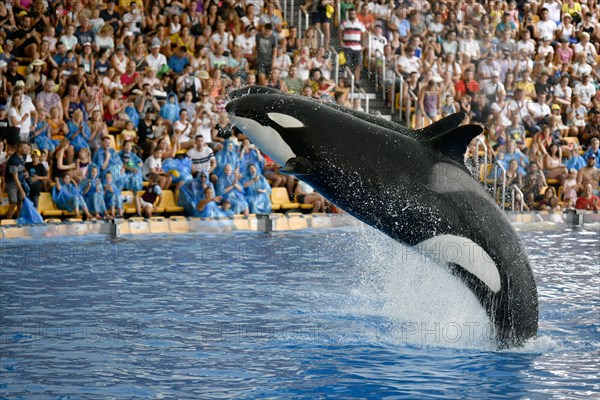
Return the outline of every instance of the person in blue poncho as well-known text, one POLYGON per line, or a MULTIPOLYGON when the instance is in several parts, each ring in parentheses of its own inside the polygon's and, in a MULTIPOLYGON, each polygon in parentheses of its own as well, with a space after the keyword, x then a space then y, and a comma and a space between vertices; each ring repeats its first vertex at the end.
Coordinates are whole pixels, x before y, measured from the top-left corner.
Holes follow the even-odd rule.
POLYGON ((93 157, 92 162, 98 166, 100 171, 100 176, 103 180, 108 170, 113 174, 113 178, 120 175, 122 164, 121 159, 118 154, 114 149, 110 147, 111 141, 109 137, 104 137, 101 142, 101 146, 96 152, 93 157))
POLYGON ((246 176, 248 173, 248 169, 250 165, 254 164, 257 168, 260 174, 264 173, 263 172, 264 164, 264 158, 256 148, 248 139, 244 139, 243 141, 241 153, 240 172, 242 176, 246 176))
POLYGON ((574 169, 577 171, 586 166, 586 162, 584 157, 579 154, 579 151, 577 147, 573 147, 575 148, 570 149, 568 155, 569 157, 565 164, 566 168, 569 170, 574 169))
POLYGON ((208 173, 204 171, 195 179, 189 180, 180 187, 178 197, 178 205, 184 208, 185 214, 188 216, 197 216, 197 206, 200 200, 204 199, 204 192, 207 187, 212 188, 214 193, 214 185, 210 182, 208 173))
POLYGON ((234 214, 241 214, 248 215, 249 211, 248 204, 243 194, 243 186, 238 182, 237 177, 230 164, 224 164, 223 173, 219 178, 217 184, 217 194, 231 203, 232 209, 234 214))
POLYGON ((40 107, 38 111, 38 117, 39 121, 32 132, 32 142, 37 146, 39 150, 47 150, 52 153, 55 150, 56 146, 52 140, 48 123, 47 123, 44 109, 40 107))
POLYGON ((88 140, 91 136, 91 130, 88 124, 84 119, 84 116, 82 111, 78 109, 73 113, 73 117, 67 124, 68 129, 68 133, 66 136, 69 140, 74 149, 75 153, 77 153, 83 148, 89 148, 88 140))
POLYGON ((165 104, 160 108, 159 114, 165 121, 169 123, 169 126, 171 126, 179 119, 179 115, 180 109, 177 97, 175 93, 170 93, 167 97, 165 104))
POLYGON ((239 153, 237 151, 235 141, 228 139, 225 143, 225 148, 220 151, 215 155, 217 166, 213 173, 220 177, 223 173, 223 169, 226 164, 229 164, 230 166, 236 174, 239 173, 240 157, 239 153))
POLYGON ((211 187, 207 187, 204 191, 204 198, 199 201, 197 208, 197 216, 204 218, 215 218, 222 217, 226 216, 219 207, 217 203, 223 198, 220 196, 214 196, 214 191, 211 187))
POLYGON ((256 165, 252 164, 248 167, 248 171, 242 183, 245 189, 245 195, 249 205, 250 213, 257 214, 267 214, 271 212, 271 199, 270 201, 271 188, 265 177, 260 174, 256 165))
POLYGON ((81 194, 80 190, 76 183, 71 180, 71 176, 66 172, 61 179, 57 178, 55 179, 56 183, 52 190, 52 197, 54 202, 59 209, 71 212, 75 212, 75 218, 81 218, 81 212, 82 210, 88 219, 93 218, 89 212, 85 201, 81 194))
POLYGON ((233 211, 231 208, 231 203, 227 200, 223 200, 221 203, 221 211, 223 215, 223 216, 232 218, 234 216, 233 211))
POLYGON ((99 219, 101 215, 106 215, 106 207, 104 199, 104 194, 102 182, 99 175, 98 167, 94 164, 90 164, 87 170, 86 178, 81 182, 82 194, 88 207, 89 212, 96 215, 94 216, 99 219))
POLYGON ((187 157, 186 150, 179 149, 176 153, 175 157, 166 159, 162 163, 162 167, 164 171, 168 171, 172 177, 172 183, 176 183, 176 190, 180 188, 184 183, 193 179, 192 174, 192 163, 191 158, 187 157))
POLYGON ((506 146, 506 151, 504 152, 503 165, 507 170, 511 160, 516 160, 518 164, 518 171, 520 175, 525 175, 525 169, 529 163, 528 157, 519 151, 517 148, 516 142, 509 140, 506 146))
POLYGON ((122 193, 120 187, 114 183, 112 174, 110 171, 105 174, 104 195, 104 200, 107 210, 107 215, 111 218, 119 217, 123 217, 124 208, 123 204, 122 193))
POLYGON ((125 141, 122 150, 118 153, 125 171, 123 175, 123 185, 121 187, 125 190, 130 190, 135 193, 143 188, 143 182, 142 171, 143 161, 132 151, 133 147, 132 141, 125 141))

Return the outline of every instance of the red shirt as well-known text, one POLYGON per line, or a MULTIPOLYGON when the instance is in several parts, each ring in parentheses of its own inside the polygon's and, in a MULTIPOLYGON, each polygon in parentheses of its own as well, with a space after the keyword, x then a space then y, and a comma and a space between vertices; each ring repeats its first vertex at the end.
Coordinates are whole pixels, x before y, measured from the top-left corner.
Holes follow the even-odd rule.
POLYGON ((576 202, 576 209, 587 210, 599 210, 600 208, 600 199, 598 196, 592 195, 589 199, 585 197, 579 197, 576 202))
POLYGON ((135 72, 131 75, 123 74, 120 78, 120 82, 125 86, 131 85, 135 80, 137 78, 138 74, 139 73, 135 72))
POLYGON ((478 82, 475 80, 471 80, 471 81, 467 83, 462 78, 460 81, 456 82, 455 87, 457 98, 461 98, 463 96, 468 93, 468 94, 472 95, 477 92, 478 92, 480 88, 478 82))

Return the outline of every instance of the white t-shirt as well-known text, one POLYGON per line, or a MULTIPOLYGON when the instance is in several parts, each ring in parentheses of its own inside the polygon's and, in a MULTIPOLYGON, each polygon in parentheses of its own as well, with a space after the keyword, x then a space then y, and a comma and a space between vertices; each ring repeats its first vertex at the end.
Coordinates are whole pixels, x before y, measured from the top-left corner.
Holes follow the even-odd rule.
POLYGON ((240 34, 235 38, 234 43, 236 45, 240 47, 243 55, 245 56, 252 55, 255 47, 256 47, 256 43, 255 36, 251 35, 248 39, 244 34, 240 34))
POLYGON ((211 160, 215 160, 214 154, 211 148, 205 145, 202 150, 198 151, 195 147, 187 151, 187 156, 191 159, 192 163, 192 170, 195 172, 200 172, 204 171, 209 172, 211 167, 211 160))
POLYGON ((145 160, 142 169, 143 175, 146 180, 152 169, 159 171, 163 170, 162 169, 162 159, 157 159, 152 155, 145 160))
POLYGON ((179 143, 190 141, 190 135, 192 127, 192 125, 189 121, 187 124, 183 123, 179 120, 178 120, 174 123, 173 127, 174 133, 180 131, 184 130, 183 131, 181 135, 178 140, 179 143))
POLYGON ((545 21, 541 20, 540 20, 537 25, 539 36, 543 39, 553 40, 554 36, 554 32, 558 29, 558 27, 554 21, 550 20, 545 21))
POLYGON ((11 122, 13 116, 19 120, 27 113, 29 114, 29 118, 27 118, 15 126, 20 128, 20 133, 19 137, 21 141, 29 141, 29 136, 32 124, 32 111, 35 111, 35 107, 31 103, 23 101, 21 105, 18 110, 13 107, 10 108, 8 113, 9 121, 9 126, 13 126, 11 122))
POLYGON ((553 21, 557 23, 561 21, 561 5, 556 1, 551 3, 549 2, 544 2, 543 7, 544 8, 548 9, 548 14, 549 20, 553 21))
POLYGON ((591 102, 591 98, 596 92, 595 87, 589 80, 587 86, 580 82, 574 86, 573 91, 573 95, 579 95, 583 104, 587 104, 591 102))
POLYGON ((156 57, 151 53, 146 56, 146 61, 150 67, 154 67, 157 71, 160 70, 161 66, 167 64, 167 60, 165 56, 161 53, 158 53, 157 57, 156 57))

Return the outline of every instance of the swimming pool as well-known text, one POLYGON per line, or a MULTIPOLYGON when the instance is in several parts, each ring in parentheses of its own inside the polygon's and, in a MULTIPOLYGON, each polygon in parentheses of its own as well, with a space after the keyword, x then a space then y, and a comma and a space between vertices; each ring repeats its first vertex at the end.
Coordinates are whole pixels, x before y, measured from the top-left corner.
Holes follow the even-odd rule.
POLYGON ((412 398, 489 398, 510 396, 532 398, 589 398, 600 394, 599 239, 598 225, 574 229, 549 223, 517 225, 536 272, 540 302, 540 335, 521 349, 495 351, 489 336, 488 320, 472 294, 443 269, 368 227, 287 232, 129 236, 113 241, 99 235, 74 238, 2 241, 0 276, 0 394, 6 398, 41 396, 55 398, 230 398, 397 397, 412 398))

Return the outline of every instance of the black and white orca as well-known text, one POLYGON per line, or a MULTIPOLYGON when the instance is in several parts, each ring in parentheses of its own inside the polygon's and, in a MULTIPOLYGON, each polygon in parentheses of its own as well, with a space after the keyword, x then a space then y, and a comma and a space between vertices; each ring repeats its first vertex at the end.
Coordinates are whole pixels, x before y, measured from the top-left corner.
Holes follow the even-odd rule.
POLYGON ((340 107, 335 108, 303 97, 254 89, 250 92, 233 97, 226 107, 233 123, 263 151, 283 167, 283 171, 298 176, 342 209, 401 243, 414 247, 435 261, 446 264, 477 297, 493 323, 499 347, 517 346, 536 335, 538 324, 538 303, 536 286, 532 270, 520 239, 505 215, 490 196, 471 175, 463 163, 463 157, 469 142, 483 130, 477 125, 457 126, 463 116, 451 116, 449 120, 438 122, 437 127, 450 127, 448 131, 428 129, 419 133, 405 134, 406 130, 393 129, 397 124, 378 123, 340 107))

